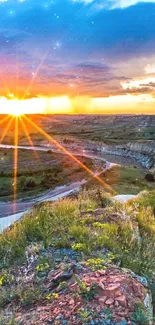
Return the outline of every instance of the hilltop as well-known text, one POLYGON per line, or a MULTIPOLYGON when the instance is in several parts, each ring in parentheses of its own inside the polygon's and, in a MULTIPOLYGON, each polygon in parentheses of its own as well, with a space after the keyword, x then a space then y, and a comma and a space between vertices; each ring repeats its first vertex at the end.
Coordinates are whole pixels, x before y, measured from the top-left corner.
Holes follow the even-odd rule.
POLYGON ((0 236, 0 292, 1 324, 5 325, 14 324, 28 325, 33 324, 58 324, 78 325, 87 324, 123 325, 132 324, 142 325, 153 324, 153 310, 155 306, 155 283, 154 278, 155 256, 155 201, 154 197, 155 191, 143 192, 134 199, 125 204, 118 203, 112 200, 111 196, 99 188, 91 186, 88 190, 84 189, 78 194, 53 203, 40 204, 34 208, 18 222, 13 225, 0 236))

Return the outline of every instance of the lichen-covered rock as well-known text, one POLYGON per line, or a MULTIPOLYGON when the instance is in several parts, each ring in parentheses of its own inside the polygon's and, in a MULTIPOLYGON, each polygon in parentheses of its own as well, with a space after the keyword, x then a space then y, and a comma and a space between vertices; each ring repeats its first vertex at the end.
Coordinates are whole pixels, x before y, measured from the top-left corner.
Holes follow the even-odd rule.
POLYGON ((63 324, 74 325, 91 325, 95 324, 110 325, 136 325, 141 323, 136 322, 136 317, 141 317, 143 320, 142 324, 148 325, 152 325, 153 312, 152 311, 151 296, 146 279, 138 276, 129 270, 123 269, 116 266, 108 265, 103 269, 95 271, 86 263, 83 262, 74 264, 69 263, 67 273, 71 269, 74 271, 71 277, 64 279, 64 266, 62 262, 55 270, 50 270, 45 285, 45 290, 49 288, 47 295, 43 302, 31 307, 31 309, 27 311, 23 310, 15 314, 20 325, 29 325, 54 324, 59 325, 63 324), (56 286, 52 289, 51 282, 56 280, 56 286), (141 315, 137 316, 137 306, 141 315), (63 279, 63 282, 57 281, 63 279))

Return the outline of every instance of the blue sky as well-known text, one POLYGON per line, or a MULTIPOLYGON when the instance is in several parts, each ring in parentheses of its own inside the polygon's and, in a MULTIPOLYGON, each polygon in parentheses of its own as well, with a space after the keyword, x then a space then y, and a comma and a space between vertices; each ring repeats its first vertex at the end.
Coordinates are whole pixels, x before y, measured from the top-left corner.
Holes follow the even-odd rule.
POLYGON ((20 96, 30 97, 67 95, 73 97, 82 96, 106 98, 110 96, 117 96, 129 94, 135 95, 148 94, 154 98, 155 80, 155 0, 150 1, 146 0, 141 1, 135 0, 38 0, 8 0, 0 2, 0 63, 0 90, 1 96, 16 92, 20 96))

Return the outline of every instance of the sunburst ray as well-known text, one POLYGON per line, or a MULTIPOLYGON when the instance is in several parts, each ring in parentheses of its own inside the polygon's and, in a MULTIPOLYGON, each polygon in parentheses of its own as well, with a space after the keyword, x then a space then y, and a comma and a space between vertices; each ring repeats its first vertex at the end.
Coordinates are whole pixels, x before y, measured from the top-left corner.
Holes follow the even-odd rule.
POLYGON ((27 136, 28 141, 33 150, 34 153, 37 159, 40 160, 39 157, 39 156, 36 150, 35 150, 33 142, 31 138, 24 122, 22 118, 22 115, 20 118, 20 123, 21 123, 26 136, 27 136))
POLYGON ((49 135, 40 127, 25 115, 22 116, 35 128, 51 142, 55 145, 56 149, 57 148, 67 155, 78 164, 92 176, 92 178, 94 178, 100 182, 106 189, 112 193, 115 193, 115 191, 107 184, 97 175, 91 170, 86 166, 76 157, 64 147, 53 138, 49 135))
POLYGON ((39 65, 38 65, 36 70, 29 84, 24 93, 24 95, 22 99, 23 100, 26 98, 27 94, 28 93, 29 93, 34 82, 34 81, 36 78, 40 70, 41 69, 44 62, 45 61, 49 51, 47 50, 40 62, 39 65))
POLYGON ((16 207, 17 191, 17 180, 18 164, 18 131, 19 133, 18 126, 18 118, 16 115, 15 120, 14 137, 14 147, 15 145, 14 152, 14 185, 13 183, 14 189, 14 213, 16 213, 16 207))
POLYGON ((13 115, 10 120, 6 126, 4 130, 0 139, 0 145, 2 143, 6 135, 9 130, 14 118, 13 115))
POLYGON ((6 122, 11 116, 12 115, 8 115, 6 116, 0 121, 0 125, 6 122))

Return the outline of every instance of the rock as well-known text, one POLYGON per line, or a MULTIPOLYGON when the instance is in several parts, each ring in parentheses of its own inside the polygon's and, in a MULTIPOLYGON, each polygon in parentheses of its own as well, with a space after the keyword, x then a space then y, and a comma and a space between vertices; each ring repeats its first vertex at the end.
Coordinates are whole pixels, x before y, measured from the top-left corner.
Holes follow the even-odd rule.
MULTIPOLYGON (((111 148, 110 146, 107 146, 106 149, 104 147, 104 152, 105 154, 109 154, 116 155, 124 157, 129 157, 133 158, 144 167, 148 169, 152 168, 153 171, 155 167, 155 150, 154 145, 150 143, 150 144, 144 142, 140 142, 136 141, 138 142, 133 142, 123 145, 119 145, 111 148)), ((102 146, 100 149, 101 149, 102 152, 102 146)))
POLYGON ((120 284, 116 285, 115 285, 108 287, 105 289, 104 290, 103 294, 109 298, 113 298, 113 299, 121 294, 120 291, 120 284))
MULTIPOLYGON (((149 291, 146 279, 140 277, 128 270, 112 265, 107 265, 106 270, 103 270, 94 272, 85 266, 84 268, 74 270, 74 274, 72 277, 72 270, 69 263, 66 273, 62 273, 59 269, 51 271, 47 280, 51 283, 57 284, 64 280, 67 281, 66 291, 61 291, 57 299, 52 298, 53 294, 51 292, 51 299, 46 301, 41 302, 28 309, 23 309, 21 313, 16 313, 16 320, 21 317, 24 322, 20 324, 29 325, 31 321, 33 317, 33 324, 39 325, 44 324, 53 324, 53 320, 65 325, 69 324, 74 325, 81 324, 81 320, 79 311, 90 311, 89 320, 86 324, 123 325, 131 325, 132 323, 131 316, 135 310, 136 304, 141 304, 145 314, 147 312, 151 320, 152 317, 152 310, 151 295, 149 291), (93 293, 90 300, 84 298, 81 291, 81 283, 85 283, 86 294, 89 292, 90 284, 94 284, 93 293), (105 310, 111 310, 111 317, 108 318, 108 314, 105 310), (93 319, 95 314, 97 314, 97 319, 93 319)), ((8 322, 4 320, 3 324, 7 324, 8 322)), ((151 321, 149 325, 153 325, 151 321)))
POLYGON ((73 299, 72 298, 69 302, 69 305, 74 305, 74 303, 75 303, 73 299))
POLYGON ((105 296, 100 298, 99 297, 98 301, 100 304, 104 304, 107 299, 107 297, 105 296))
POLYGON ((105 275, 106 271, 104 270, 98 270, 97 273, 101 276, 105 275))
POLYGON ((130 310, 127 310, 123 311, 119 311, 117 314, 122 317, 126 317, 128 315, 129 311, 130 310))
POLYGON ((142 294, 143 296, 142 291, 142 285, 141 285, 137 282, 138 283, 134 283, 133 286, 133 290, 135 294, 136 297, 142 298, 142 294))
POLYGON ((114 299, 110 298, 104 302, 106 303, 104 304, 109 305, 113 305, 114 301, 114 299))
POLYGON ((118 304, 121 305, 122 307, 126 307, 127 303, 126 298, 123 294, 122 296, 116 298, 116 302, 120 303, 118 304))
POLYGON ((116 300, 114 304, 116 308, 117 307, 119 306, 119 302, 116 300))

